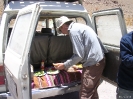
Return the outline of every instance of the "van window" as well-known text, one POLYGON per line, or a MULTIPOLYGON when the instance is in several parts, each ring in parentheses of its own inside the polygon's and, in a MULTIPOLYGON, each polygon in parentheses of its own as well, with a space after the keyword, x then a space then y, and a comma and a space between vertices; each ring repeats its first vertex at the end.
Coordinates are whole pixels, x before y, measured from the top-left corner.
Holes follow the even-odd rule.
MULTIPOLYGON (((39 19, 39 21, 38 21, 37 29, 36 29, 37 33, 41 33, 42 28, 50 28, 53 35, 55 35, 55 32, 56 30, 55 30, 56 26, 54 27, 54 20, 56 21, 57 20, 57 18, 44 18, 43 17, 39 19)), ((69 18, 70 20, 73 20, 73 21, 78 23, 86 24, 86 21, 82 17, 69 18)), ((56 24, 55 25, 56 25, 56 24)))
POLYGON ((119 46, 120 43, 119 42, 122 36, 121 31, 119 20, 117 15, 107 15, 105 16, 100 16, 96 17, 96 21, 97 31, 98 36, 101 40, 102 42, 106 44, 111 45, 119 46))
POLYGON ((31 28, 29 26, 30 22, 29 24, 30 20, 29 20, 31 16, 31 13, 30 13, 19 17, 18 16, 18 20, 14 27, 15 27, 13 30, 13 34, 11 38, 11 41, 9 43, 9 47, 15 52, 20 55, 22 55, 25 45, 28 33, 25 31, 29 31, 27 29, 31 28))
POLYGON ((11 19, 9 25, 9 26, 11 29, 14 25, 15 19, 11 19))
POLYGON ((70 18, 70 20, 72 20, 77 23, 81 23, 86 25, 86 21, 84 19, 80 17, 75 17, 77 18, 70 18))
POLYGON ((38 23, 36 31, 42 32, 41 31, 41 29, 44 28, 51 28, 51 30, 54 26, 53 27, 53 22, 54 24, 53 19, 49 18, 50 19, 46 18, 48 19, 42 19, 44 20, 40 19, 38 22, 38 23))
POLYGON ((15 19, 11 19, 11 21, 10 21, 8 26, 9 26, 7 33, 8 31, 7 36, 7 45, 12 31, 12 28, 14 24, 15 19))
MULTIPOLYGON (((68 19, 73 20, 73 22, 85 24, 86 26, 86 21, 81 17, 76 17, 74 18, 70 18, 68 19)), ((57 20, 57 19, 58 18, 54 19, 57 20)))

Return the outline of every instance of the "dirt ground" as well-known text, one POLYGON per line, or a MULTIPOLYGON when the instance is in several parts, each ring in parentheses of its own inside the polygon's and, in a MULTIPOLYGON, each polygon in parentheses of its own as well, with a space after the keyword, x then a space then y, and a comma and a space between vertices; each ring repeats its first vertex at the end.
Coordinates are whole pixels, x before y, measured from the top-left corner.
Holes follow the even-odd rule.
POLYGON ((98 89, 99 99, 116 99, 116 86, 113 85, 105 81, 104 81, 99 85, 98 89))

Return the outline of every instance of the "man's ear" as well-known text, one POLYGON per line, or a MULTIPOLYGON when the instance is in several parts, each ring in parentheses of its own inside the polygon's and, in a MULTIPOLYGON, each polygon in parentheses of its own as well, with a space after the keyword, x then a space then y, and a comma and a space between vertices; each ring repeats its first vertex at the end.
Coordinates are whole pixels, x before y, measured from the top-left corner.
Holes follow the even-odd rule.
POLYGON ((69 26, 66 24, 64 24, 64 28, 68 29, 69 26))

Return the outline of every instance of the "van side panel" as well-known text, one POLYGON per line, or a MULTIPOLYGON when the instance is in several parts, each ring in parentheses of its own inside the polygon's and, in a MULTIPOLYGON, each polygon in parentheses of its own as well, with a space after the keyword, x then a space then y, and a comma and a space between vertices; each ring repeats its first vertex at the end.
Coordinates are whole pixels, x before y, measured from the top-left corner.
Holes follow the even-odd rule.
POLYGON ((121 61, 119 57, 120 51, 121 50, 117 47, 106 46, 106 48, 107 48, 109 52, 105 54, 106 58, 106 65, 103 72, 103 75, 105 79, 106 80, 110 82, 115 85, 116 85, 117 80, 116 82, 117 78, 117 74, 120 62, 121 61))
POLYGON ((6 32, 7 24, 7 20, 6 22, 7 18, 7 14, 5 12, 2 17, 0 28, 0 92, 2 92, 6 90, 5 85, 5 80, 4 67, 3 61, 5 50, 6 44, 7 46, 6 39, 4 38, 6 34, 3 34, 6 32))

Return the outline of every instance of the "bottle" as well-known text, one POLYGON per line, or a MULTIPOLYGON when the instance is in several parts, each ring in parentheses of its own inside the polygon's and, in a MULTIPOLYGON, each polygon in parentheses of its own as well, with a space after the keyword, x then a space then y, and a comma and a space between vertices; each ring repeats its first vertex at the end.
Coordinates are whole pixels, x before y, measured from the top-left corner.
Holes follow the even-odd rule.
POLYGON ((44 66, 45 68, 44 64, 44 61, 42 59, 41 66, 41 70, 44 71, 44 66))

